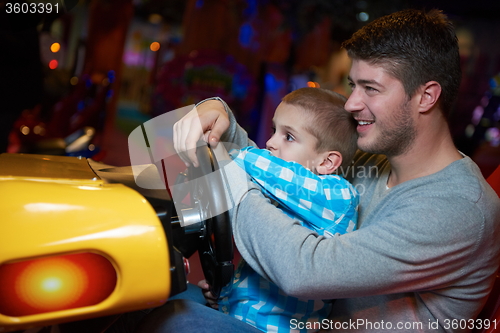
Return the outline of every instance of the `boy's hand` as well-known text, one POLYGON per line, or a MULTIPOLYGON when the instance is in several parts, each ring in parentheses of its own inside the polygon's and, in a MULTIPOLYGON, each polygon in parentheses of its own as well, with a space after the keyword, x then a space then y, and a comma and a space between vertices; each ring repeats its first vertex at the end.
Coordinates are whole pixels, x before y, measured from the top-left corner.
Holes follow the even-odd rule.
POLYGON ((217 300, 212 294, 209 289, 210 289, 210 285, 208 284, 206 280, 202 280, 198 282, 198 286, 202 289, 203 296, 204 296, 206 300, 208 305, 214 309, 218 310, 218 305, 217 300))
POLYGON ((175 149, 187 167, 192 163, 197 168, 199 164, 196 155, 196 144, 201 138, 211 146, 216 147, 222 134, 229 128, 230 121, 222 103, 217 100, 209 100, 199 105, 174 124, 174 131, 173 136, 175 149))

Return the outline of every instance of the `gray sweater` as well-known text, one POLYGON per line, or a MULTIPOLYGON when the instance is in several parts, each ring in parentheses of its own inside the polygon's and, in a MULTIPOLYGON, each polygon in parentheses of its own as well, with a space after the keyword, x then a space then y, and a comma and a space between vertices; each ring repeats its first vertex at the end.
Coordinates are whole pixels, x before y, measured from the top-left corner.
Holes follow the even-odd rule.
MULTIPOLYGON (((456 161, 437 173, 405 182, 388 190, 386 186, 391 166, 384 156, 358 153, 353 168, 344 171, 360 193, 359 229, 354 232, 326 239, 303 227, 271 204, 256 187, 252 187, 232 214, 234 238, 241 255, 254 270, 277 285, 288 294, 298 297, 312 299, 336 299, 329 321, 321 322, 316 328, 338 332, 463 332, 471 331, 473 320, 480 311, 492 286, 499 263, 500 247, 500 202, 498 197, 485 181, 475 163, 468 156, 456 161)), ((242 146, 252 144, 245 131, 238 126, 231 111, 226 107, 231 119, 231 126, 221 139, 242 146)))

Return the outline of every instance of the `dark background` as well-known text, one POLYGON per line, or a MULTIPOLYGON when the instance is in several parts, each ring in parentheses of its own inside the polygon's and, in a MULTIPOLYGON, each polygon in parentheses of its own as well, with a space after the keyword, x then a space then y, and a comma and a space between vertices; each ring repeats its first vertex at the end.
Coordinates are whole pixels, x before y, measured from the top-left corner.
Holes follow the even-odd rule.
MULTIPOLYGON (((500 1, 403 0, 180 0, 92 0, 70 3, 58 13, 31 16, 26 14, 8 15, 3 11, 0 15, 0 34, 3 46, 0 52, 0 91, 2 114, 16 114, 17 121, 12 125, 7 149, 11 152, 37 152, 37 142, 67 136, 77 129, 90 124, 96 129, 94 158, 109 164, 128 165, 127 135, 138 125, 160 114, 214 95, 219 95, 228 101, 242 124, 258 143, 266 142, 269 117, 283 95, 291 90, 308 84, 327 88, 349 95, 345 80, 348 64, 339 45, 356 30, 373 19, 404 8, 441 9, 451 18, 457 28, 462 62, 463 78, 459 99, 449 124, 457 147, 476 161, 486 176, 500 163, 499 94, 494 77, 500 73, 500 1), (49 51, 52 43, 60 43, 61 51, 49 51), (154 41, 159 43, 159 50, 152 51, 154 41), (49 63, 57 59, 57 66, 51 69, 49 63)), ((0 8, 5 9, 5 1, 0 1, 0 8)), ((10 129, 0 129, 4 133, 10 129)))

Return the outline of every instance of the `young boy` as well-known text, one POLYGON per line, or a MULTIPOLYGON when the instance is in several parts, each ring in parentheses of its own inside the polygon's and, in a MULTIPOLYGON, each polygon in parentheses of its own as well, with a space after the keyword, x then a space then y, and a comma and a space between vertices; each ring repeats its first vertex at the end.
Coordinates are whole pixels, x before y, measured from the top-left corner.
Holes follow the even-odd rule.
MULTIPOLYGON (((264 192, 277 206, 304 226, 315 231, 321 236, 330 237, 355 230, 357 218, 358 195, 350 183, 340 176, 334 174, 349 165, 357 148, 356 122, 343 108, 346 100, 343 96, 325 89, 311 88, 303 88, 294 91, 284 97, 281 104, 276 109, 273 119, 274 135, 267 141, 265 150, 249 147, 229 153, 235 162, 247 172, 253 181, 260 185, 264 192)), ((319 300, 305 300, 286 295, 273 283, 259 276, 243 259, 236 270, 231 294, 219 301, 219 310, 245 322, 265 332, 290 332, 295 327, 306 326, 306 322, 319 324, 330 312, 332 302, 319 300)))

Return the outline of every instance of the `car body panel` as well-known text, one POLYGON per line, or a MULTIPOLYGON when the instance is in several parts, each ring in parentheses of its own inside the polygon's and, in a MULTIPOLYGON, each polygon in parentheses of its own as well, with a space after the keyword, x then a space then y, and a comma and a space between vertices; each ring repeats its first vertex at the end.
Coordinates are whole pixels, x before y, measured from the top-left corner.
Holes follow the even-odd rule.
MULTIPOLYGON (((108 184, 95 174, 85 158, 42 155, 2 154, 0 158, 0 192, 3 198, 0 202, 0 283, 10 283, 13 288, 0 290, 0 297, 3 301, 4 308, 0 300, 0 331, 7 331, 118 313, 159 306, 168 300, 171 284, 169 253, 164 230, 154 210, 145 198, 133 189, 121 184, 108 184), (46 260, 72 258, 81 255, 94 258, 101 257, 111 264, 115 272, 115 280, 109 270, 104 274, 97 268, 97 279, 87 276, 82 278, 87 289, 73 297, 82 297, 103 284, 103 279, 108 279, 108 294, 96 298, 98 302, 65 304, 63 300, 59 305, 25 312, 9 311, 8 302, 24 302, 33 309, 34 295, 38 295, 37 302, 54 302, 55 280, 45 279, 46 286, 53 286, 52 290, 41 292, 41 280, 33 278, 36 274, 20 270, 17 275, 7 275, 6 270, 30 263, 42 263, 46 260), (29 293, 38 289, 38 293, 29 293)), ((82 285, 72 281, 81 289, 82 285)))

